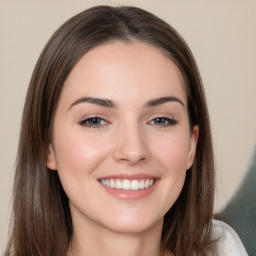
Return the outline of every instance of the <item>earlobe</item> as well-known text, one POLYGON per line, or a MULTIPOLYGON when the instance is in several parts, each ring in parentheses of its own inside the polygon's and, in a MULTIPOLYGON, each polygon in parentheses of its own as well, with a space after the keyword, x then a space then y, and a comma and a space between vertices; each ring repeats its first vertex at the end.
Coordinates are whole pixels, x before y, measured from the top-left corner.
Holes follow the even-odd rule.
POLYGON ((192 132, 191 130, 190 144, 188 157, 187 166, 187 171, 190 167, 191 169, 192 164, 193 164, 196 152, 197 142, 199 133, 199 129, 198 125, 195 125, 193 128, 192 132))
POLYGON ((47 163, 47 167, 51 170, 57 170, 57 166, 55 157, 52 146, 50 143, 48 148, 47 163))

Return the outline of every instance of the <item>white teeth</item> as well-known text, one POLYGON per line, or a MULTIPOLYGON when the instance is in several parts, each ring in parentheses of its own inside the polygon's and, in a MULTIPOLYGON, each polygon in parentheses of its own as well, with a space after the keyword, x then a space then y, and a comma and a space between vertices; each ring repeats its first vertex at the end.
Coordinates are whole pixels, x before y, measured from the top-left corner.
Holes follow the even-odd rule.
POLYGON ((122 189, 125 190, 130 190, 130 181, 128 180, 123 180, 122 185, 122 189))
POLYGON ((115 179, 101 179, 100 181, 102 185, 112 188, 116 189, 129 190, 137 191, 138 190, 146 189, 153 185, 154 183, 154 179, 135 180, 131 180, 123 179, 125 180, 115 179))
POLYGON ((146 180, 145 187, 146 188, 150 187, 149 186, 149 180, 146 180))
POLYGON ((146 188, 145 187, 145 183, 144 180, 141 180, 139 184, 139 188, 142 189, 146 188))
POLYGON ((122 187, 122 182, 119 180, 117 180, 116 183, 116 189, 121 189, 122 187))
POLYGON ((110 187, 113 188, 115 187, 115 183, 111 178, 110 183, 110 187))
POLYGON ((133 180, 131 183, 130 189, 133 190, 138 190, 139 188, 139 184, 138 180, 133 180))

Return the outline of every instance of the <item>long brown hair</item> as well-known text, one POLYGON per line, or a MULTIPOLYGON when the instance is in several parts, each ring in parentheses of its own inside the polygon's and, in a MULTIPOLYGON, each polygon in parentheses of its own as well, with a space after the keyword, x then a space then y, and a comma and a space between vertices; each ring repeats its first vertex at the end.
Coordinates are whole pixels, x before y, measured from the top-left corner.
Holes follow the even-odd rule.
POLYGON ((212 145, 208 113, 201 78, 194 59, 187 45, 178 33, 167 23, 150 13, 136 7, 120 7, 98 6, 87 10, 71 18, 58 29, 51 38, 44 49, 35 67, 28 90, 24 108, 20 137, 13 193, 13 208, 12 231, 5 255, 22 256, 61 256, 66 255, 72 236, 72 223, 67 196, 64 192, 57 173, 47 169, 46 164, 48 146, 51 138, 53 119, 64 82, 80 58, 93 47, 116 40, 128 42, 137 41, 143 42, 162 50, 178 67, 182 73, 186 84, 188 110, 191 128, 197 123, 200 130, 194 164, 187 173, 185 184, 179 197, 173 206, 164 217, 164 222, 161 247, 163 251, 174 252, 176 256, 186 255, 205 255, 211 243, 210 238, 214 191, 214 169, 212 145))

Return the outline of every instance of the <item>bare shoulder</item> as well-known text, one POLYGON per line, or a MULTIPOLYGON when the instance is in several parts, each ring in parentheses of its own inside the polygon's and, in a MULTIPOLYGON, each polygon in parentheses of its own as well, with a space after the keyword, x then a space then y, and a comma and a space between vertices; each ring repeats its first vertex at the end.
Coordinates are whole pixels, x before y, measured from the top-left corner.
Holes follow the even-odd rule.
POLYGON ((212 220, 212 238, 217 240, 217 245, 218 255, 227 256, 248 256, 248 255, 239 237, 235 231, 227 224, 221 221, 217 220, 212 220))

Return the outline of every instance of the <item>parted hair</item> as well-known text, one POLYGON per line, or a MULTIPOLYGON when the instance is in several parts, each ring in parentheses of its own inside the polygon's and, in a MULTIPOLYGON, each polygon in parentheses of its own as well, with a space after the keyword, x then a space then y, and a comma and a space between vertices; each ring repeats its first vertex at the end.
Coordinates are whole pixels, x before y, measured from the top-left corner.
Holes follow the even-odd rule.
POLYGON ((166 22, 146 11, 136 7, 126 7, 96 6, 80 13, 65 22, 53 35, 43 50, 35 67, 28 89, 23 112, 13 191, 13 207, 9 241, 4 256, 66 256, 72 237, 73 230, 68 198, 63 189, 58 176, 58 172, 50 171, 46 165, 49 145, 51 141, 53 121, 56 109, 64 83, 71 71, 82 56, 96 46, 115 41, 120 41, 130 43, 137 41, 156 47, 169 57, 177 66, 181 72, 185 81, 189 119, 191 128, 195 125, 199 125, 199 134, 195 159, 191 168, 187 172, 184 186, 177 200, 164 217, 160 254, 166 251, 174 252, 175 256, 204 255, 214 246, 210 237, 214 195, 214 163, 209 119, 203 86, 197 66, 193 56, 187 45, 180 35, 166 22))

